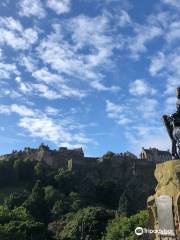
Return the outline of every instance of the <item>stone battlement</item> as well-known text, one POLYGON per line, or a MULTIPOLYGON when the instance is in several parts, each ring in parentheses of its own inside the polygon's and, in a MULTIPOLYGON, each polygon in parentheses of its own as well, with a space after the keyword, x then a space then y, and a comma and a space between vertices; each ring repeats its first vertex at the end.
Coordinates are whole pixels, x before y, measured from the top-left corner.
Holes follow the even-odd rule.
POLYGON ((22 151, 14 151, 10 154, 5 154, 7 155, 0 156, 0 160, 5 160, 10 157, 12 157, 20 159, 28 159, 38 161, 42 161, 54 168, 67 168, 68 166, 68 161, 71 160, 76 164, 80 163, 83 164, 83 163, 87 164, 88 161, 96 162, 98 158, 92 158, 86 157, 85 158, 84 153, 82 148, 73 149, 69 149, 65 147, 61 147, 57 150, 52 150, 47 146, 43 144, 41 144, 38 149, 30 148, 26 148, 22 151))

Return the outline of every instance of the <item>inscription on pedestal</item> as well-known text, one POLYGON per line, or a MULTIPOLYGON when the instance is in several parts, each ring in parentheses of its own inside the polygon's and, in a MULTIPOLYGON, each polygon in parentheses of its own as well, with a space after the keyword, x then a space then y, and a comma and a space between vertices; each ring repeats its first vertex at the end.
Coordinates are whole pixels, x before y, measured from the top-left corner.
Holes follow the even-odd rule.
POLYGON ((161 195, 155 199, 155 203, 157 208, 158 226, 159 224, 160 235, 165 236, 173 236, 175 235, 174 228, 173 212, 172 207, 172 199, 170 196, 166 195, 161 195))

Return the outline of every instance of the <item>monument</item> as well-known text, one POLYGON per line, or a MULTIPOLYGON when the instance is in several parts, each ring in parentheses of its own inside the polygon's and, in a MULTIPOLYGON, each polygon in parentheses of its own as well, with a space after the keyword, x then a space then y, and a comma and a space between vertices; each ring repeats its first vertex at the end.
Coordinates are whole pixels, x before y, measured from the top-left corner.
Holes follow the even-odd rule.
POLYGON ((180 157, 180 87, 178 87, 176 91, 177 100, 176 105, 177 111, 173 114, 170 116, 164 115, 163 118, 164 123, 166 127, 168 133, 171 139, 172 143, 172 155, 175 159, 179 159, 180 157))
POLYGON ((147 201, 147 207, 149 212, 149 216, 148 229, 153 230, 143 239, 154 240, 180 240, 180 87, 178 87, 176 92, 177 96, 177 104, 176 102, 177 111, 173 114, 169 116, 165 115, 163 116, 163 120, 167 130, 172 142, 172 153, 173 159, 156 165, 155 176, 158 183, 154 195, 149 197, 147 201))

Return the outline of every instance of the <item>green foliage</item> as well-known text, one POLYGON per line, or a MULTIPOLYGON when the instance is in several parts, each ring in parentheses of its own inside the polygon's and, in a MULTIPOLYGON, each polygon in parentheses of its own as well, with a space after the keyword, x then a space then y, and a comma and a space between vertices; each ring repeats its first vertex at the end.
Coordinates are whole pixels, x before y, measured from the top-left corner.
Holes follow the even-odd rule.
POLYGON ((70 193, 73 189, 73 181, 72 172, 68 170, 60 169, 59 169, 57 174, 54 176, 56 177, 54 177, 58 187, 61 192, 66 194, 70 193))
POLYGON ((110 151, 107 152, 107 153, 103 155, 103 160, 104 160, 108 159, 106 160, 110 159, 111 161, 111 158, 116 154, 110 151))
POLYGON ((70 212, 71 208, 70 210, 70 205, 68 199, 64 198, 65 199, 61 199, 55 202, 55 203, 52 210, 52 217, 54 220, 59 219, 69 212, 70 212))
POLYGON ((77 211, 83 207, 83 202, 79 194, 74 192, 71 192, 69 195, 69 199, 71 211, 77 211))
POLYGON ((54 207, 53 205, 52 212, 51 210, 53 220, 57 220, 61 218, 66 214, 70 212, 75 212, 82 208, 83 204, 79 194, 74 192, 72 192, 67 196, 61 193, 59 200, 55 202, 54 207))
MULTIPOLYGON (((0 239, 7 240, 50 240, 52 236, 54 240, 98 240, 102 239, 109 240, 121 239, 132 240, 136 240, 134 233, 136 226, 144 226, 147 217, 145 212, 130 216, 141 209, 145 208, 146 200, 151 191, 154 187, 150 180, 146 181, 147 175, 149 179, 149 169, 144 175, 144 167, 136 167, 136 175, 132 175, 132 163, 127 161, 117 168, 115 164, 111 164, 114 158, 114 153, 108 152, 103 158, 104 162, 100 162, 96 168, 90 167, 72 171, 61 169, 53 169, 43 162, 31 161, 27 159, 22 160, 11 157, 5 161, 0 161, 0 200, 3 204, 0 208, 0 239), (112 219, 116 210, 118 216, 108 224, 108 221, 112 219), (145 184, 142 192, 139 186, 142 182, 145 184), (49 225, 50 235, 47 236, 47 227, 49 225), (4 195, 7 196, 3 203, 4 195), (112 176, 115 171, 117 173, 112 176)), ((151 176, 153 173, 153 167, 151 170, 151 176)))
POLYGON ((55 232, 56 234, 57 239, 62 240, 80 240, 78 239, 87 240, 85 239, 99 240, 101 237, 106 227, 106 225, 111 216, 104 208, 96 207, 89 207, 78 211, 77 213, 67 216, 66 221, 64 222, 59 222, 59 224, 55 226, 56 230, 55 232))
POLYGON ((118 212, 121 216, 125 216, 128 215, 128 210, 129 202, 127 197, 125 193, 123 193, 120 198, 119 201, 118 212))
POLYGON ((44 190, 44 189, 40 181, 41 180, 38 180, 35 185, 33 189, 32 188, 32 192, 27 199, 23 204, 23 205, 37 221, 47 222, 48 220, 48 215, 47 206, 44 197, 45 197, 44 190))
POLYGON ((40 162, 38 162, 35 166, 34 170, 36 178, 41 180, 44 181, 46 177, 46 172, 47 170, 46 165, 40 162))
POLYGON ((60 195, 61 195, 59 191, 52 186, 50 185, 48 185, 48 186, 44 188, 45 193, 45 197, 44 198, 49 208, 52 208, 55 202, 59 200, 60 199, 60 195))
POLYGON ((15 209, 10 211, 2 206, 0 206, 0 239, 7 240, 13 240, 17 239, 26 240, 30 240, 34 239, 43 240, 45 239, 45 229, 43 224, 38 222, 35 222, 32 217, 28 214, 25 208, 21 207, 15 209))
POLYGON ((123 216, 118 216, 109 223, 106 230, 106 234, 105 237, 102 238, 102 240, 117 240, 121 239, 132 240, 138 240, 138 237, 134 232, 137 226, 138 227, 145 227, 147 223, 147 220, 148 216, 147 211, 141 211, 141 212, 128 218, 123 216))
POLYGON ((11 194, 7 197, 6 197, 4 201, 4 205, 9 209, 11 210, 22 205, 22 204, 27 198, 29 194, 29 192, 25 190, 23 192, 19 192, 19 193, 16 192, 11 194))

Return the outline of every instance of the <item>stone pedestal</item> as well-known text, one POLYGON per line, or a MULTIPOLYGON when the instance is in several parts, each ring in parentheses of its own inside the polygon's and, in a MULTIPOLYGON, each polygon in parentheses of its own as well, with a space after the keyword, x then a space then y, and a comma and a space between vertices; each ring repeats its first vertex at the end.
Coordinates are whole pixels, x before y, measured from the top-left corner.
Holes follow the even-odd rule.
POLYGON ((173 230, 176 236, 167 236, 155 233, 154 234, 150 234, 148 239, 157 240, 171 240, 173 239, 180 240, 180 160, 172 160, 156 165, 155 176, 158 182, 154 195, 149 197, 147 203, 149 214, 149 224, 148 228, 154 230, 162 230, 161 227, 164 226, 169 226, 169 228, 174 228, 173 230))

